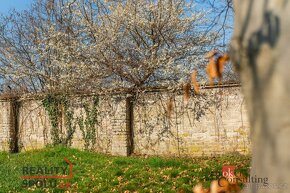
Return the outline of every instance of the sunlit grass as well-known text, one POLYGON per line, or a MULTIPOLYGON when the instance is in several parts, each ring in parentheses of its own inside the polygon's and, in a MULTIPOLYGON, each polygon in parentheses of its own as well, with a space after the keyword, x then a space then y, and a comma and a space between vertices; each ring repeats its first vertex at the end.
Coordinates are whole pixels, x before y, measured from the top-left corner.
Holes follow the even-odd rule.
MULTIPOLYGON (((197 182, 202 181, 207 187, 211 180, 219 178, 222 174, 222 165, 234 165, 241 172, 246 174, 248 170, 250 162, 250 157, 246 156, 224 156, 213 158, 209 157, 197 158, 173 158, 151 157, 147 158, 139 157, 120 157, 112 156, 62 147, 50 147, 40 150, 16 154, 0 153, 0 192, 85 192, 157 192, 192 192, 192 188, 197 182), (21 179, 23 166, 39 166, 43 167, 60 166, 65 166, 67 165, 63 158, 66 157, 73 163, 73 179, 63 179, 63 182, 71 182, 71 188, 67 189, 51 188, 26 188, 22 187, 23 180, 21 179)), ((60 183, 61 179, 56 181, 60 183)))

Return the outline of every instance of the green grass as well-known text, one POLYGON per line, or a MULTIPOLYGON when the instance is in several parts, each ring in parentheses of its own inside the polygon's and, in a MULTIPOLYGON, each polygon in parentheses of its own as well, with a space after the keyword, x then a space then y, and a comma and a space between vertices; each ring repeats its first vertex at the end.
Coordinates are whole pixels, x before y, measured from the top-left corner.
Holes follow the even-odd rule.
MULTIPOLYGON (((0 193, 9 192, 13 193, 20 192, 115 192, 173 192, 192 192, 192 187, 199 181, 208 186, 211 180, 217 179, 221 176, 223 165, 233 165, 242 173, 247 174, 250 162, 250 157, 246 156, 223 156, 215 158, 206 157, 200 158, 171 158, 151 157, 147 158, 135 157, 119 157, 100 154, 91 152, 87 152, 69 148, 61 147, 50 147, 40 150, 16 154, 0 153, 0 193), (67 157, 73 164, 73 179, 65 179, 62 181, 71 183, 71 189, 50 188, 23 187, 22 170, 24 166, 39 166, 43 167, 62 166, 67 166, 66 162, 62 158, 67 157)), ((60 183, 60 178, 56 183, 60 183)))

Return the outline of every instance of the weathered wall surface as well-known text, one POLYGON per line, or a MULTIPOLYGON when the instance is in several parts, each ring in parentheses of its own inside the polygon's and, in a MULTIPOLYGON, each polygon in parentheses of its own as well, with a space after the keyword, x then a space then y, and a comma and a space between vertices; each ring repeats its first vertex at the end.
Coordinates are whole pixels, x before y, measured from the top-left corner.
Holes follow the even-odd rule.
MULTIPOLYGON (((122 156, 123 149, 127 149, 127 144, 122 143, 122 138, 124 138, 124 132, 126 132, 126 113, 125 100, 119 97, 111 98, 99 98, 95 116, 96 120, 94 124, 94 133, 89 126, 89 117, 92 110, 92 105, 93 97, 72 97, 69 105, 73 117, 72 122, 72 126, 75 130, 71 142, 71 147, 82 149, 85 149, 86 138, 88 142, 88 149, 99 152, 116 154, 120 153, 122 156), (89 136, 93 134, 95 137, 89 136), (82 127, 80 124, 81 121, 82 127)), ((43 105, 41 100, 25 100, 20 103, 19 120, 19 144, 21 150, 24 151, 32 149, 42 148, 52 143, 51 137, 51 124, 50 119, 43 105)), ((59 125, 60 135, 65 138, 68 134, 67 132, 66 117, 62 115, 62 117, 59 121, 59 125)))
POLYGON ((8 151, 9 149, 10 134, 9 129, 11 125, 10 115, 11 113, 11 109, 10 102, 8 101, 0 101, 0 150, 8 151))
POLYGON ((19 146, 22 151, 26 151, 32 149, 42 148, 51 143, 50 132, 51 125, 48 117, 46 112, 42 105, 42 102, 38 100, 26 100, 28 101, 23 101, 20 103, 19 112, 19 134, 18 132, 19 138, 19 146))
MULTIPOLYGON (((185 156, 218 154, 235 152, 248 153, 250 145, 249 134, 249 127, 240 88, 226 88, 204 89, 200 96, 193 96, 185 103, 182 93, 154 92, 139 95, 131 102, 124 96, 113 96, 109 97, 99 96, 96 104, 93 96, 77 96, 69 98, 68 109, 59 104, 59 117, 57 127, 61 139, 65 142, 71 132, 72 137, 67 144, 75 148, 91 150, 116 155, 127 155, 131 153, 137 154, 185 156), (167 103, 170 97, 174 98, 172 111, 169 118, 167 111, 167 103), (71 116, 70 120, 67 115, 69 112, 71 116)), ((52 123, 48 111, 44 107, 42 100, 28 99, 18 101, 19 106, 16 126, 19 150, 24 151, 41 148, 53 143, 52 136, 52 123)), ((11 128, 11 106, 9 101, 1 100, 0 105, 0 150, 9 151, 9 142, 11 135, 9 128, 11 128)))
POLYGON ((173 108, 169 119, 166 113, 167 103, 172 94, 168 94, 154 93, 139 99, 134 110, 134 152, 138 154, 163 155, 205 155, 229 153, 234 152, 245 153, 249 153, 249 147, 250 143, 249 136, 249 125, 247 120, 245 108, 241 94, 240 88, 220 88, 216 89, 210 89, 203 92, 202 95, 193 97, 186 103, 182 95, 174 95, 173 108))

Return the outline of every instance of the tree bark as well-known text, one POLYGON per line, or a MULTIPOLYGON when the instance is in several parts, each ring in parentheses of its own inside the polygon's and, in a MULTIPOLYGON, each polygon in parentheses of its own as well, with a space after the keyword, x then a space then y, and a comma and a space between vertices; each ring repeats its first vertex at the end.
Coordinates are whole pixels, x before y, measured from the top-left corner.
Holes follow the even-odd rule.
POLYGON ((264 186, 263 182, 256 183, 251 181, 252 188, 245 190, 245 192, 258 193, 283 193, 289 192, 290 186, 290 72, 290 2, 287 0, 234 0, 235 12, 235 27, 231 45, 231 56, 235 65, 240 72, 244 96, 246 101, 251 128, 252 148, 253 157, 252 161, 251 176, 258 178, 268 178, 268 186, 264 186))

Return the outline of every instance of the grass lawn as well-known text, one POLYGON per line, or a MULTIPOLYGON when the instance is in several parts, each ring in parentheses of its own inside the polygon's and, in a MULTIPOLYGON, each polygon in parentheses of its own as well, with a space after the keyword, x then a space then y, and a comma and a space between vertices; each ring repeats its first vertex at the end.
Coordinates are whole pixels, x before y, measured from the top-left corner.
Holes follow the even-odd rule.
MULTIPOLYGON (((250 160, 250 156, 224 156, 213 158, 208 157, 198 158, 171 158, 151 157, 147 158, 137 157, 120 157, 112 156, 62 147, 50 147, 40 150, 16 154, 0 153, 0 193, 33 192, 81 192, 85 193, 90 192, 157 192, 192 192, 192 188, 199 180, 209 187, 210 180, 217 179, 222 175, 222 165, 234 165, 237 171, 246 174, 249 168, 250 160), (64 160, 65 156, 73 163, 73 177, 70 179, 37 179, 42 181, 38 183, 38 186, 26 187, 30 183, 35 182, 36 179, 22 179, 24 167, 32 170, 26 170, 39 174, 46 168, 50 171, 56 167, 64 167, 68 169, 68 165, 64 160), (71 187, 67 189, 55 188, 49 188, 50 183, 56 182, 58 184, 62 182, 70 182, 71 187), (42 187, 46 183, 48 188, 42 187)), ((58 174, 68 174, 68 170, 64 173, 58 172, 58 174)))

